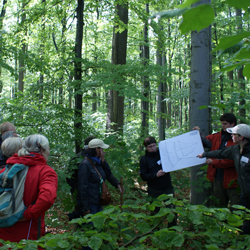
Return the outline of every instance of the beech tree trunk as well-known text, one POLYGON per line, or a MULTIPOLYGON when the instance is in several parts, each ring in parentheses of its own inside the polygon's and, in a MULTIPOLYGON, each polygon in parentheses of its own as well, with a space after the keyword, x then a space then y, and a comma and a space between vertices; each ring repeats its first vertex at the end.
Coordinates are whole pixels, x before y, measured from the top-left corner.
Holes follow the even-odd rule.
MULTIPOLYGON (((190 91, 190 99, 189 103, 190 107, 190 131, 195 126, 199 126, 201 134, 208 135, 210 132, 210 109, 206 108, 200 109, 201 106, 210 104, 211 94, 211 28, 210 26, 202 30, 198 33, 197 31, 192 31, 191 36, 191 68, 190 91)), ((206 171, 200 169, 202 165, 191 167, 191 204, 201 204, 205 201, 208 196, 208 190, 204 189, 204 186, 206 171), (204 191, 198 192, 196 188, 200 188, 204 191), (196 181, 200 182, 197 186, 196 181)), ((197 4, 210 4, 210 0, 202 0, 197 4)))
MULTIPOLYGON (((142 137, 144 137, 148 136, 149 132, 149 102, 150 88, 150 84, 148 75, 143 75, 142 78, 143 90, 142 94, 144 98, 142 99, 141 104, 142 124, 142 137)), ((149 43, 148 36, 148 20, 146 20, 144 24, 144 29, 143 33, 144 37, 144 43, 142 47, 141 45, 141 56, 143 65, 146 66, 148 65, 149 57, 149 46, 148 41, 149 43)), ((145 4, 146 12, 149 13, 149 4, 145 4)))
POLYGON ((82 51, 83 29, 83 25, 84 27, 83 18, 84 4, 84 0, 78 0, 77 13, 77 27, 76 32, 75 53, 75 76, 74 74, 75 82, 75 119, 74 123, 75 129, 75 141, 76 153, 78 153, 81 151, 82 133, 82 92, 81 88, 82 72, 82 61, 81 63, 82 55, 82 51))
MULTIPOLYGON (((3 20, 5 16, 6 12, 6 8, 7 0, 3 0, 2 8, 0 18, 0 32, 2 31, 3 25, 3 20)), ((1 79, 1 65, 0 67, 0 98, 1 96, 1 95, 3 87, 3 83, 1 79)), ((2 39, 0 36, 0 55, 1 57, 2 47, 2 39)))
MULTIPOLYGON (((108 93, 108 98, 107 121, 107 129, 112 129, 113 131, 123 133, 124 113, 124 97, 121 91, 112 89, 108 93)), ((113 30, 112 56, 112 64, 117 65, 121 65, 126 64, 127 42, 127 28, 122 33, 117 32, 117 27, 115 26, 113 30)), ((116 13, 118 17, 124 24, 128 24, 128 5, 124 3, 123 5, 117 4, 116 7, 116 13)), ((120 75, 113 79, 114 84, 121 86, 124 79, 122 75, 120 75)))

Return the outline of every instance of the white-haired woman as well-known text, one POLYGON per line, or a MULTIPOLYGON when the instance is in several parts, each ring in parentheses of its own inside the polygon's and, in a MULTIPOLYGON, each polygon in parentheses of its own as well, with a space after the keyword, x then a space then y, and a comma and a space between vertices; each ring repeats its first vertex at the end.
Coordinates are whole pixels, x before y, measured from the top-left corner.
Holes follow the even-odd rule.
MULTIPOLYGON (((16 153, 22 148, 23 140, 22 138, 18 137, 10 137, 6 139, 2 142, 1 149, 3 154, 0 158, 0 171, 6 164, 7 159, 14 155, 16 153)), ((9 133, 8 131, 7 133, 9 133)))
POLYGON ((56 198, 58 178, 55 172, 51 167, 46 164, 49 156, 49 141, 42 135, 36 134, 27 137, 24 142, 22 148, 12 157, 7 160, 7 164, 13 164, 17 163, 29 166, 28 172, 26 177, 23 200, 27 209, 24 211, 23 218, 11 227, 5 228, 0 228, 0 233, 1 239, 6 240, 4 241, 18 242, 23 239, 37 240, 39 236, 45 235, 45 228, 44 219, 45 213, 53 204, 56 198))

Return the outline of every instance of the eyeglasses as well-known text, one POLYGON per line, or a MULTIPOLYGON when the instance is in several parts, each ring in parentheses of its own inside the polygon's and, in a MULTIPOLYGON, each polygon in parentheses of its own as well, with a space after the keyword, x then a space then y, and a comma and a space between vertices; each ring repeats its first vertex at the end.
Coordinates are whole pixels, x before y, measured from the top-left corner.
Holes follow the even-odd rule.
POLYGON ((146 147, 149 149, 151 149, 156 147, 156 145, 151 145, 146 147))

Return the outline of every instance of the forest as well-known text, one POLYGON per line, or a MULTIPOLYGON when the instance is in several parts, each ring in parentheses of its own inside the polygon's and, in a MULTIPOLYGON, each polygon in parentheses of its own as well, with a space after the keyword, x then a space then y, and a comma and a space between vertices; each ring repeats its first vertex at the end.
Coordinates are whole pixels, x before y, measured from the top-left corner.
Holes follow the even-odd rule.
POLYGON ((139 176, 139 160, 144 153, 143 140, 147 135, 155 136, 158 141, 173 137, 189 131, 197 124, 205 135, 219 131, 221 113, 233 112, 239 121, 248 124, 250 105, 249 99, 250 59, 250 0, 104 0, 2 0, 0 7, 0 123, 8 121, 15 125, 21 138, 37 133, 45 135, 50 143, 50 156, 48 164, 57 172, 59 183, 56 202, 46 215, 47 235, 36 241, 23 240, 19 243, 6 243, 0 249, 35 249, 40 246, 46 249, 81 249, 82 245, 96 249, 250 249, 250 236, 240 234, 240 227, 245 219, 249 219, 249 210, 239 205, 232 214, 227 208, 215 208, 205 206, 209 196, 210 183, 205 176, 207 165, 178 170, 171 173, 175 194, 168 202, 176 205, 174 209, 164 208, 166 197, 161 196, 151 204, 146 192, 146 184, 139 176), (72 212, 75 205, 70 194, 70 188, 66 181, 70 160, 84 147, 84 138, 93 135, 110 145, 105 156, 115 176, 122 180, 125 190, 124 196, 110 185, 112 204, 99 213, 68 222, 67 213, 72 212), (76 225, 89 222, 94 222, 94 228, 88 227, 83 231, 76 230, 76 225), (171 230, 166 225, 174 219, 174 214, 178 214, 178 224, 171 230), (157 205, 162 207, 157 215, 151 217, 151 213, 157 205))

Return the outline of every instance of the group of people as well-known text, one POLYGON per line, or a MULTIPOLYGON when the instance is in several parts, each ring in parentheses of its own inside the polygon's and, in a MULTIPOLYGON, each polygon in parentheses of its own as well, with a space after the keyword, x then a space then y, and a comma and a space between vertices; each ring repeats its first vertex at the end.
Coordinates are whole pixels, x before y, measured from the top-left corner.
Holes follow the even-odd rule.
POLYGON ((13 226, 5 228, 0 228, 0 235, 2 240, 14 242, 18 242, 23 239, 37 240, 41 236, 45 235, 45 225, 44 221, 45 213, 54 203, 57 196, 57 187, 58 181, 56 172, 51 167, 47 165, 48 158, 50 153, 49 148, 49 141, 45 136, 36 134, 26 137, 24 141, 17 136, 16 129, 14 125, 8 122, 4 122, 0 127, 1 135, 0 137, 1 141, 0 174, 5 170, 5 165, 23 164, 29 167, 26 177, 23 196, 24 205, 28 208, 24 212, 22 218, 16 223, 13 226))
MULTIPOLYGON (((23 218, 11 227, 7 228, 0 228, 1 240, 18 242, 22 239, 29 239, 36 240, 38 237, 38 232, 41 231, 41 236, 45 235, 44 214, 52 206, 56 198, 57 188, 57 176, 55 172, 47 163, 49 155, 49 143, 46 137, 42 135, 36 134, 29 136, 23 140, 17 136, 16 129, 13 124, 6 122, 0 126, 1 137, 0 138, 1 149, 0 156, 0 174, 4 169, 6 164, 12 165, 16 163, 24 164, 29 167, 25 183, 23 201, 27 208, 23 214, 23 218)), ((250 169, 249 165, 250 151, 250 127, 245 124, 236 125, 237 121, 236 117, 231 113, 226 113, 220 117, 221 124, 222 128, 220 132, 206 136, 201 134, 202 142, 205 148, 209 148, 211 150, 198 155, 199 158, 208 157, 206 161, 208 165, 207 174, 207 178, 211 181, 213 188, 213 196, 217 199, 215 205, 221 207, 227 207, 230 200, 231 206, 235 204, 240 204, 250 209, 250 169), (241 192, 237 191, 239 185, 241 192)), ((94 214, 102 210, 100 199, 100 177, 103 181, 108 180, 114 187, 119 188, 120 192, 125 192, 119 181, 114 176, 109 165, 105 159, 104 149, 110 147, 99 139, 92 136, 86 139, 84 148, 76 157, 78 164, 73 182, 76 184, 75 189, 71 189, 73 195, 77 189, 76 199, 77 203, 76 209, 79 216, 83 216, 89 213, 94 214)), ((142 179, 147 182, 149 196, 156 198, 163 194, 170 194, 174 196, 174 189, 171 180, 170 173, 166 173, 162 169, 159 151, 157 145, 156 138, 149 136, 144 139, 145 154, 140 158, 140 175, 142 179)), ((250 234, 250 223, 246 223, 243 229, 244 233, 250 234)), ((156 207, 155 213, 159 212, 160 208, 156 207)), ((170 226, 176 225, 176 219, 170 226)), ((198 126, 192 128, 200 130, 198 126)), ((75 164, 74 160, 71 164, 75 164)))
MULTIPOLYGON (((213 181, 213 195, 218 198, 218 200, 222 206, 227 206, 227 202, 230 200, 231 205, 238 204, 250 209, 250 126, 246 124, 242 124, 236 125, 236 118, 232 113, 227 113, 221 117, 222 131, 216 134, 208 136, 202 140, 205 146, 206 139, 213 144, 209 144, 213 150, 208 152, 204 152, 198 155, 199 158, 207 157, 206 161, 209 165, 208 170, 208 178, 213 181), (217 148, 212 146, 216 143, 216 136, 221 142, 217 144, 217 148), (238 185, 240 188, 240 193, 237 189, 238 185), (212 140, 215 139, 215 142, 212 140)), ((243 234, 250 234, 250 223, 247 219, 242 228, 243 234)), ((194 129, 198 129, 196 126, 194 129)))

